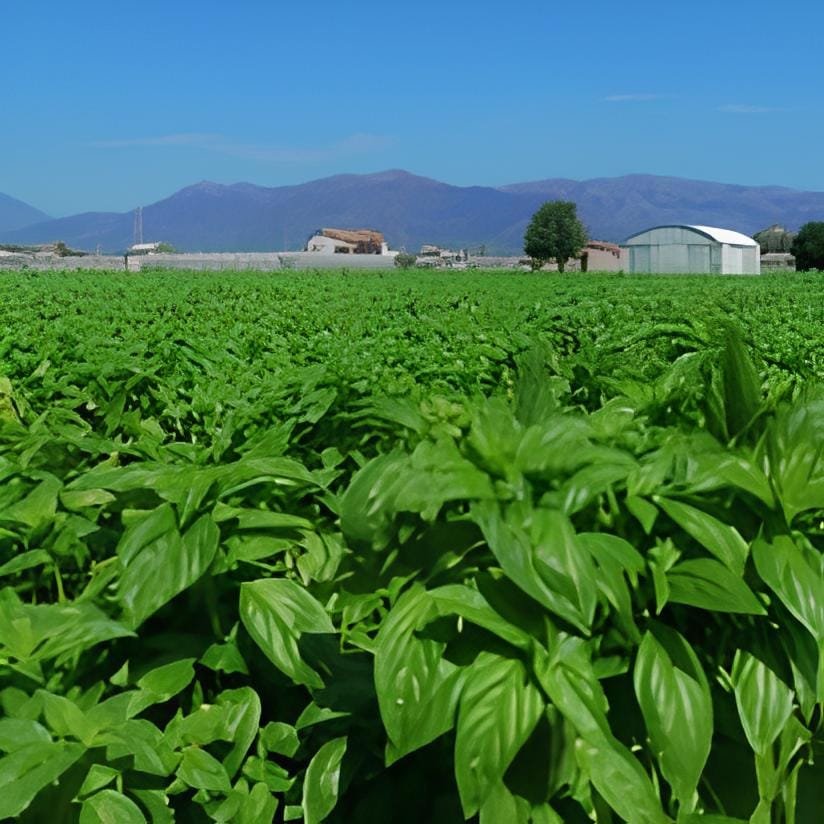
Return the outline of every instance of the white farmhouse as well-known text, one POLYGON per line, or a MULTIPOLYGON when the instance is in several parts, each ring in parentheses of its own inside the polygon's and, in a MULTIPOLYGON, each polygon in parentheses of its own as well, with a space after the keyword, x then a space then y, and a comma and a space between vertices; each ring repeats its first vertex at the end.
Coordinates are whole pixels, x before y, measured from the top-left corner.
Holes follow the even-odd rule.
POLYGON ((699 225, 666 225, 652 228, 631 236, 622 245, 629 253, 629 271, 633 273, 681 273, 732 274, 760 274, 760 248, 757 242, 744 234, 731 230, 699 225))

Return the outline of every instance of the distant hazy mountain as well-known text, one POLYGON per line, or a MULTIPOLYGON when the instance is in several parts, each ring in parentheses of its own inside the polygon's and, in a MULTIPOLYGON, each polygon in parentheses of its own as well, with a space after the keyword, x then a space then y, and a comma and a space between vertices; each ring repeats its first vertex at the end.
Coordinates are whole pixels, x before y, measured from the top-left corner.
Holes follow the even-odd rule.
MULTIPOLYGON (((653 225, 682 222, 716 225, 750 234, 776 222, 794 228, 809 220, 824 220, 824 193, 799 191, 780 187, 750 187, 645 175, 577 181, 558 179, 516 184, 498 188, 453 186, 398 170, 366 175, 341 175, 293 186, 267 188, 245 183, 224 185, 206 182, 195 184, 143 209, 144 240, 169 242, 181 251, 298 250, 313 231, 323 226, 376 228, 384 233, 391 247, 416 250, 424 243, 473 248, 485 245, 489 253, 519 253, 522 248, 524 230, 531 214, 545 199, 574 199, 592 238, 617 241, 653 225)), ((88 213, 40 223, 14 232, 0 229, 0 242, 32 243, 60 240, 80 249, 123 250, 133 242, 133 212, 123 213, 88 213)))
POLYGON ((48 215, 24 202, 4 194, 0 193, 0 233, 4 234, 39 222, 50 220, 48 215))

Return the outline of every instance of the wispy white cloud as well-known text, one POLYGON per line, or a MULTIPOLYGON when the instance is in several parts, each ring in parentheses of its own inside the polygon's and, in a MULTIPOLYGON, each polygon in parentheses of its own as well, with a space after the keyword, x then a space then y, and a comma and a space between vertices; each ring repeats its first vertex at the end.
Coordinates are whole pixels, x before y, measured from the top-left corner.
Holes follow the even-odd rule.
POLYGON ((393 142, 391 137, 366 133, 354 133, 334 143, 323 146, 304 147, 242 142, 220 134, 194 132, 96 141, 90 144, 93 148, 108 149, 120 149, 140 147, 179 147, 200 149, 242 158, 281 164, 296 164, 322 162, 383 149, 393 142))
POLYGON ((786 110, 781 108, 762 105, 740 104, 725 104, 718 107, 718 111, 726 113, 737 114, 760 114, 780 112, 786 110))
POLYGON ((623 94, 615 94, 604 97, 603 102, 613 103, 636 102, 647 102, 661 100, 670 97, 670 95, 659 93, 625 93, 623 94))

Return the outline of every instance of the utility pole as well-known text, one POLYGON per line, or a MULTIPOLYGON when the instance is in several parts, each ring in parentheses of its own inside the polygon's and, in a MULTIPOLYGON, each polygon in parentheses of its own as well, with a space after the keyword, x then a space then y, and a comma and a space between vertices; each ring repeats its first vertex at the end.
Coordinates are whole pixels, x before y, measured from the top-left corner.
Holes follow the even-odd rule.
POLYGON ((134 217, 134 221, 133 244, 143 244, 143 223, 142 206, 140 206, 135 210, 134 217))

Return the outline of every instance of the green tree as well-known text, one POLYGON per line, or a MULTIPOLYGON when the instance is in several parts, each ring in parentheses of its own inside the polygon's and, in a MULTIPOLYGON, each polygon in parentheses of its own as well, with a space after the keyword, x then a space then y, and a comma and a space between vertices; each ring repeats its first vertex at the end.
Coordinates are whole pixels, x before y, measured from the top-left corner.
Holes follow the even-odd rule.
POLYGON ((813 269, 824 270, 824 222, 808 222, 801 227, 792 244, 791 253, 796 257, 796 270, 803 271, 813 269))
POLYGON ((563 273, 567 259, 579 256, 582 248, 586 245, 587 239, 585 228, 577 216, 575 202, 550 201, 543 204, 533 216, 524 236, 524 251, 533 261, 533 268, 538 269, 551 259, 556 259, 559 271, 563 273))
POLYGON ((417 258, 414 254, 404 252, 400 252, 395 256, 394 265, 399 268, 406 269, 415 266, 417 258))

